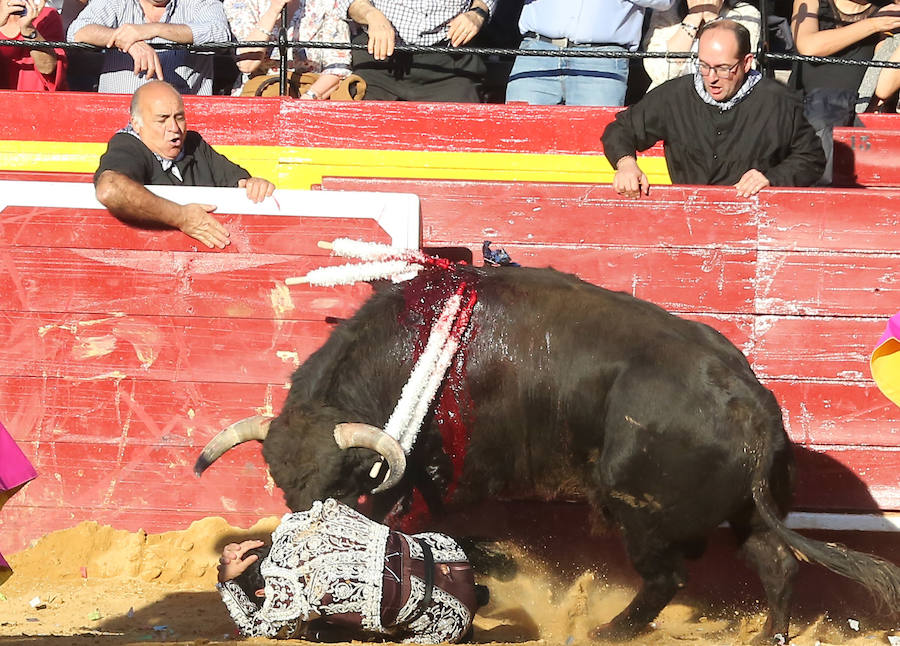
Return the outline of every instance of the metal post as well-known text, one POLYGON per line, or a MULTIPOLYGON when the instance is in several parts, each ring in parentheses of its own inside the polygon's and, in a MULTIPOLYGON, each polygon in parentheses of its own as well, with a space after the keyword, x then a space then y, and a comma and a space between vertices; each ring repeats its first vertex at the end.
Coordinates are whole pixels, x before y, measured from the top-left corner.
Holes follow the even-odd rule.
POLYGON ((765 77, 772 77, 771 62, 768 56, 770 49, 768 22, 769 11, 768 0, 759 0, 760 20, 760 33, 758 47, 758 56, 761 66, 761 71, 765 77))
POLYGON ((288 26, 287 7, 285 4, 281 11, 281 29, 279 35, 278 42, 280 66, 279 81, 279 92, 281 96, 287 96, 288 92, 287 73, 288 60, 287 57, 287 42, 288 26))

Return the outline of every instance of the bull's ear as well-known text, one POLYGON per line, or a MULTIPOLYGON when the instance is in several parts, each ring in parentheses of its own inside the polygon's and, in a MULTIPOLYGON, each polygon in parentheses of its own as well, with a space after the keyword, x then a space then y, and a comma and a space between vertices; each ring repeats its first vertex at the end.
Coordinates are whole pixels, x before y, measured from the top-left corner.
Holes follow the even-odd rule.
POLYGON ((257 589, 255 592, 255 596, 260 598, 264 598, 266 596, 265 593, 264 589, 257 589))

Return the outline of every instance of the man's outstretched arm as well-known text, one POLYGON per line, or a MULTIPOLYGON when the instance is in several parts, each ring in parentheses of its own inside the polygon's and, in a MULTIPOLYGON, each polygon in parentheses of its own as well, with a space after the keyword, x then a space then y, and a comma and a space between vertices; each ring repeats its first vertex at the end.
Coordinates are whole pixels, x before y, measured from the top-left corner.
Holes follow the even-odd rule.
POLYGON ((212 214, 216 207, 212 205, 194 203, 181 205, 153 194, 144 186, 124 174, 111 170, 104 170, 96 181, 96 197, 111 213, 121 220, 135 224, 160 224, 176 228, 210 248, 223 248, 230 243, 228 231, 212 214))

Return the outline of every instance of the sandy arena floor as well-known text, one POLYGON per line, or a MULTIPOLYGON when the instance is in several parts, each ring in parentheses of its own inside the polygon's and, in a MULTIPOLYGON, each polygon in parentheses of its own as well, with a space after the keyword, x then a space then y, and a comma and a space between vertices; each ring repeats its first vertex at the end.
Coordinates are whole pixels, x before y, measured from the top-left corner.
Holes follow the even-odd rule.
MULTIPOLYGON (((214 588, 218 548, 232 540, 268 533, 276 526, 277 518, 266 519, 250 530, 235 529, 219 518, 206 518, 183 531, 154 535, 131 533, 89 523, 45 536, 30 548, 9 557, 16 572, 0 589, 0 644, 63 646, 119 646, 160 642, 197 645, 238 643, 234 628, 214 588)), ((476 643, 573 645, 590 643, 586 636, 592 626, 607 621, 626 605, 633 592, 629 585, 609 582, 604 573, 583 569, 575 574, 538 562, 512 543, 502 543, 503 551, 515 559, 517 573, 503 581, 483 576, 493 598, 476 619, 476 643)), ((683 593, 665 609, 652 628, 630 644, 691 645, 746 644, 765 619, 753 602, 731 603, 706 599, 697 602, 683 593)), ((799 646, 838 644, 862 646, 900 645, 899 626, 884 617, 851 615, 848 611, 832 608, 827 612, 798 612, 790 642, 799 646)), ((240 643, 268 644, 285 643, 259 639, 240 643)))

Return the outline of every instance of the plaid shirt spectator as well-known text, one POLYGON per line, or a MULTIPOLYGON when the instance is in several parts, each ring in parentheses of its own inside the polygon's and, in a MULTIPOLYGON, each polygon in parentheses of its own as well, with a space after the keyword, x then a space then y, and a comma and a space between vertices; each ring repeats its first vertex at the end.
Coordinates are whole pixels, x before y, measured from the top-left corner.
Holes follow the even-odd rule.
MULTIPOLYGON (((194 44, 230 41, 231 37, 221 0, 170 0, 166 6, 166 11, 160 22, 186 25, 191 29, 194 44)), ((156 50, 163 69, 164 79, 173 85, 181 94, 194 94, 211 95, 213 80, 213 57, 211 53, 190 53, 184 50, 156 50)), ((147 23, 139 0, 91 0, 68 28, 68 39, 75 42, 78 31, 89 25, 98 25, 114 29, 127 24, 141 25, 147 23)), ((134 75, 134 61, 130 55, 115 49, 109 49, 105 55, 99 85, 99 92, 120 93, 132 93, 146 82, 145 75, 134 75)), ((153 38, 149 43, 170 42, 160 38, 153 38)))
MULTIPOLYGON (((398 34, 402 43, 422 46, 433 45, 448 39, 448 24, 453 18, 469 9, 472 0, 371 0, 372 5, 382 13, 391 22, 398 34)), ((337 10, 345 17, 354 0, 337 0, 337 10)), ((482 0, 492 15, 497 1, 498 0, 482 0)))

